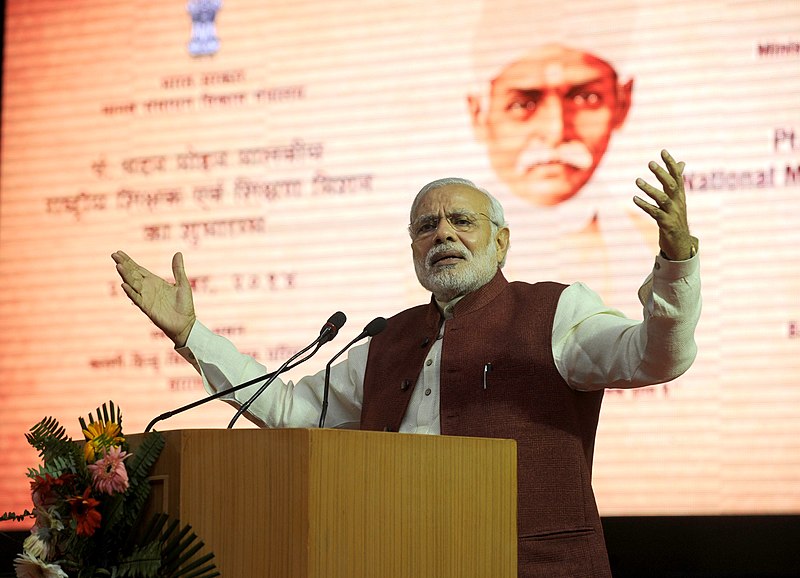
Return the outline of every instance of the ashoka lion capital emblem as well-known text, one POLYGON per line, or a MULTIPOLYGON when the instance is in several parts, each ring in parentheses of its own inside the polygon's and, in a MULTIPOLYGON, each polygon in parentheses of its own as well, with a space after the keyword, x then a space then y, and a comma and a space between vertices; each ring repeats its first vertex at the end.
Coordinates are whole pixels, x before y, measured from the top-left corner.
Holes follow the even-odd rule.
POLYGON ((218 51, 220 42, 215 30, 215 21, 216 15, 222 5, 222 0, 190 0, 187 5, 187 10, 191 16, 192 22, 191 38, 188 47, 190 53, 194 56, 212 55, 218 51))

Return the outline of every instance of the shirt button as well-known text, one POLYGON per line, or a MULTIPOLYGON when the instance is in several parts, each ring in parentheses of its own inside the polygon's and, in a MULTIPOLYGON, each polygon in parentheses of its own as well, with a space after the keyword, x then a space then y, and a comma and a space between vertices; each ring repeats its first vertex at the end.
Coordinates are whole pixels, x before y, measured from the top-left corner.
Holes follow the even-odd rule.
POLYGON ((427 396, 431 395, 432 391, 430 388, 429 388, 425 390, 425 395, 427 396))
POLYGON ((428 366, 432 365, 433 362, 432 359, 428 359, 426 362, 426 366, 428 366))

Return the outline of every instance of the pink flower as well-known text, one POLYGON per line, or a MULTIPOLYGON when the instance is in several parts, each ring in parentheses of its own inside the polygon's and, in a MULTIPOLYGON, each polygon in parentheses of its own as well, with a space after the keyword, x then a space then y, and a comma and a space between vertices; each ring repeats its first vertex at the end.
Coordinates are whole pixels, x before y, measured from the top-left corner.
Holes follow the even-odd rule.
POLYGON ((104 456, 93 464, 87 465, 92 475, 92 482, 94 487, 97 491, 106 493, 110 495, 123 492, 128 489, 129 483, 127 471, 123 462, 130 455, 118 446, 109 449, 104 456))

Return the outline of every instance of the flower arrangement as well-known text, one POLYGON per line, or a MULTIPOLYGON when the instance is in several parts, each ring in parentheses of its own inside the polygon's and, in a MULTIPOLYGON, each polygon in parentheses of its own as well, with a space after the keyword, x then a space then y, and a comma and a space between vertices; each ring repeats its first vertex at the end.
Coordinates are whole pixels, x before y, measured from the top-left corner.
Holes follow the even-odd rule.
POLYGON ((173 578, 181 577, 208 578, 219 576, 211 553, 199 554, 204 544, 185 526, 163 514, 157 515, 145 526, 140 519, 150 490, 147 475, 164 447, 163 437, 157 431, 147 435, 133 453, 122 434, 122 418, 120 410, 110 402, 96 409, 96 418, 90 413, 87 420, 79 418, 85 439, 82 445, 73 441, 55 419, 47 417, 32 427, 25 439, 39 452, 42 462, 38 469, 29 469, 33 508, 18 515, 10 512, 0 516, 0 521, 33 518, 34 524, 23 544, 23 551, 14 561, 17 578, 92 578, 96 577, 173 578))

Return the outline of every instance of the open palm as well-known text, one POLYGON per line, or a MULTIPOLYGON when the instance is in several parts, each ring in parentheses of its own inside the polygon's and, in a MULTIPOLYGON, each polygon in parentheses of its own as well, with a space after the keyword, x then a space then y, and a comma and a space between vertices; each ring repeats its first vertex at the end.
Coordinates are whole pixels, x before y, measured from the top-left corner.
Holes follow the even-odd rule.
POLYGON ((121 250, 112 254, 112 258, 116 263, 116 269, 123 281, 122 288, 134 304, 147 315, 154 324, 158 327, 178 346, 184 345, 196 318, 194 308, 190 283, 185 273, 182 255, 178 252, 173 256, 172 267, 175 283, 170 283, 141 266, 121 250))

